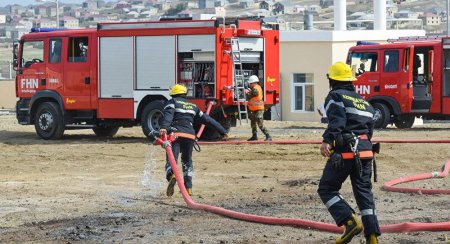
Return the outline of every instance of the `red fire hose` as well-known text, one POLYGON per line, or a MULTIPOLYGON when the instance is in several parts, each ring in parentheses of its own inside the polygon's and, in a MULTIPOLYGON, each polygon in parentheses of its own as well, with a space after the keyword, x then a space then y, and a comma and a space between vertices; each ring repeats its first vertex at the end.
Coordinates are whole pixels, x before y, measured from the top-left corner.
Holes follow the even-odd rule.
MULTIPOLYGON (((196 136, 196 138, 200 138, 201 134, 202 134, 205 127, 205 124, 202 124, 196 136)), ((214 102, 213 101, 209 101, 206 112, 206 114, 209 114, 211 110, 212 106, 214 102)))
MULTIPOLYGON (((198 143, 203 145, 226 144, 231 144, 235 145, 244 144, 320 144, 323 142, 320 140, 288 140, 266 141, 251 141, 233 140, 228 141, 201 141, 198 143)), ((423 139, 415 139, 411 140, 399 139, 372 139, 372 142, 395 143, 450 143, 450 139, 435 140, 423 139)))
POLYGON ((405 177, 403 177, 389 181, 384 184, 383 189, 388 191, 399 192, 413 193, 432 194, 450 194, 450 189, 431 189, 415 188, 395 187, 395 185, 402 183, 421 180, 425 179, 436 178, 443 178, 447 176, 449 172, 450 168, 450 160, 445 164, 443 166, 441 172, 434 172, 426 173, 405 177))
MULTIPOLYGON (((203 210, 232 218, 253 222, 275 225, 287 225, 306 228, 310 228, 330 232, 341 233, 344 229, 333 224, 300 219, 286 218, 282 218, 263 216, 242 213, 210 205, 195 203, 185 190, 183 179, 177 167, 176 162, 171 149, 171 143, 177 138, 171 137, 168 138, 165 134, 164 138, 157 138, 154 144, 162 146, 166 150, 172 170, 175 175, 179 189, 181 190, 182 196, 188 207, 194 209, 203 210)), ((450 222, 420 223, 404 222, 404 223, 385 225, 380 226, 382 233, 407 232, 428 231, 450 231, 450 222)), ((385 190, 392 190, 386 188, 399 183, 435 177, 445 177, 449 173, 450 165, 450 159, 441 173, 430 173, 407 177, 389 181, 385 184, 385 190)), ((432 143, 445 143, 445 142, 434 140, 411 140, 415 143, 431 143, 430 141, 437 141, 432 143)), ((298 141, 295 144, 318 144, 322 141, 298 141)), ((264 143, 288 144, 292 144, 296 141, 273 141, 264 143)), ((412 142, 407 140, 392 140, 391 143, 412 142)), ((215 142, 214 144, 236 144, 236 142, 215 142)), ((251 144, 256 144, 259 142, 245 142, 251 144)), ((422 190, 422 193, 429 193, 426 191, 422 190)), ((380 141, 391 141, 389 140, 377 140, 380 141)), ((206 144, 212 144, 214 143, 203 143, 206 144)), ((399 189, 395 187, 393 189, 399 189)))

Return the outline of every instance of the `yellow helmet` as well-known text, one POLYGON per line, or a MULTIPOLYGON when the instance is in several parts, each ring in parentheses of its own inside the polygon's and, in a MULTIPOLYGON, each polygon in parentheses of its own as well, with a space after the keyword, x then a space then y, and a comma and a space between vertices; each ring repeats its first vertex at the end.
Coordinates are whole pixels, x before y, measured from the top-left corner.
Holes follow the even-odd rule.
POLYGON ((187 94, 187 89, 184 85, 178 84, 177 84, 172 87, 171 88, 169 94, 170 96, 183 94, 187 94))
POLYGON ((351 68, 346 64, 340 61, 335 63, 329 67, 328 76, 329 79, 332 79, 337 81, 350 82, 358 80, 353 76, 353 74, 351 68))

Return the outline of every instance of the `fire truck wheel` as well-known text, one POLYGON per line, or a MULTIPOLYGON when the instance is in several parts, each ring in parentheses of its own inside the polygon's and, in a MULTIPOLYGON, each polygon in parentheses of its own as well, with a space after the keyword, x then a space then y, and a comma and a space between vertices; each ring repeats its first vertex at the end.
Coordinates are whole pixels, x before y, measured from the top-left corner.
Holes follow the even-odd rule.
POLYGON ((99 137, 112 137, 118 132, 119 128, 118 126, 110 126, 108 127, 99 127, 93 128, 94 133, 99 137))
POLYGON ((45 102, 40 104, 37 110, 35 117, 35 130, 39 137, 46 140, 53 139, 57 139, 61 138, 64 132, 65 128, 63 121, 63 117, 59 107, 57 103, 53 102, 45 102))
POLYGON ((394 123, 397 128, 402 129, 408 129, 412 127, 414 123, 415 119, 416 118, 412 115, 399 115, 395 120, 395 122, 394 123))
POLYGON ((164 102, 160 100, 158 100, 150 103, 145 107, 141 115, 141 125, 144 135, 148 136, 149 135, 151 131, 157 131, 160 129, 159 120, 163 117, 164 102))
POLYGON ((375 111, 374 117, 375 123, 374 127, 378 129, 382 129, 386 128, 390 121, 390 111, 388 107, 384 104, 380 103, 375 103, 372 105, 375 110, 375 111))

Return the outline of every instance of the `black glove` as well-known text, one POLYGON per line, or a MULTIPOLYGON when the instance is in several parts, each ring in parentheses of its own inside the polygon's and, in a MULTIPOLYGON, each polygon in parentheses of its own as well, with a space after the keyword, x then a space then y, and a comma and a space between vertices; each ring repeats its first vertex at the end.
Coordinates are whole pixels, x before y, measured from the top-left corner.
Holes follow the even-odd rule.
POLYGON ((344 168, 344 161, 340 153, 334 152, 330 157, 329 161, 336 170, 340 170, 344 168))

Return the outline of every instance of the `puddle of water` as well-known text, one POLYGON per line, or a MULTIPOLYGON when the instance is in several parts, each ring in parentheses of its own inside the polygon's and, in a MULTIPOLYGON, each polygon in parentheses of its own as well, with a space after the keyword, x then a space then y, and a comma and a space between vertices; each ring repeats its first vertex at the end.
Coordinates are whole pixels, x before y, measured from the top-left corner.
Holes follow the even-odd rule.
POLYGON ((152 196, 155 197, 160 193, 163 186, 163 183, 160 177, 157 176, 162 172, 158 170, 159 166, 164 167, 160 165, 165 163, 157 162, 155 157, 157 153, 157 150, 160 150, 160 148, 156 146, 150 146, 149 150, 146 156, 144 163, 144 167, 143 174, 141 178, 141 184, 144 188, 148 189, 148 193, 152 196))

